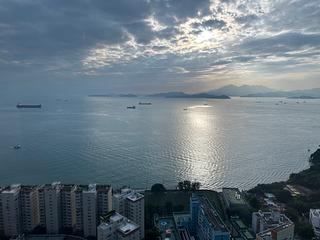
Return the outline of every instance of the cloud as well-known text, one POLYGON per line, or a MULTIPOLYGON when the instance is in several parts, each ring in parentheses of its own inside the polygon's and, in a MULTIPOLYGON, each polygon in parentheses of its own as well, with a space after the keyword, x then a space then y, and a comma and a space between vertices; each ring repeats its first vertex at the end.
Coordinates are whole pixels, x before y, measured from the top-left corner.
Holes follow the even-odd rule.
POLYGON ((3 76, 7 79, 15 78, 19 72, 21 77, 36 78, 35 72, 41 72, 41 76, 65 78, 85 79, 89 76, 108 82, 108 86, 117 85, 125 87, 144 86, 153 87, 166 86, 193 89, 200 89, 204 81, 214 87, 217 79, 218 85, 222 83, 224 78, 227 85, 233 78, 238 78, 239 83, 250 82, 254 72, 254 77, 282 73, 281 86, 290 85, 285 75, 308 70, 305 76, 311 86, 317 85, 315 68, 319 68, 320 44, 320 8, 318 0, 281 0, 277 1, 255 0, 219 0, 215 1, 205 0, 137 0, 98 0, 94 1, 80 0, 55 0, 1 0, 0 5, 0 69, 3 76), (114 79, 118 79, 115 84, 114 79))

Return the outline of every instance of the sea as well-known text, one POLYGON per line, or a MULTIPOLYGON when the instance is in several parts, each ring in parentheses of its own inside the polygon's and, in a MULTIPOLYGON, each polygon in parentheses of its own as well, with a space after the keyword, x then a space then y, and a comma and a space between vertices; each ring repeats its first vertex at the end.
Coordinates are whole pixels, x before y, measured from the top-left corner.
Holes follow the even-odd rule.
POLYGON ((241 189, 250 189, 258 184, 286 180, 291 173, 298 172, 309 167, 308 159, 311 153, 317 149, 320 143, 320 100, 312 100, 269 98, 233 98, 229 100, 207 99, 190 99, 123 97, 100 97, 78 96, 67 98, 46 98, 31 100, 22 103, 42 104, 42 109, 16 109, 17 99, 13 97, 0 102, 0 186, 16 183, 27 184, 42 184, 57 181, 82 184, 93 183, 101 183, 110 184, 115 187, 128 186, 141 189, 149 188, 155 183, 162 183, 168 188, 174 188, 180 180, 200 181, 202 188, 218 190, 224 187, 237 187, 241 189), (151 102, 153 105, 139 105, 138 102, 151 102), (137 109, 126 109, 134 104, 137 109), (21 149, 13 149, 18 143, 21 149))

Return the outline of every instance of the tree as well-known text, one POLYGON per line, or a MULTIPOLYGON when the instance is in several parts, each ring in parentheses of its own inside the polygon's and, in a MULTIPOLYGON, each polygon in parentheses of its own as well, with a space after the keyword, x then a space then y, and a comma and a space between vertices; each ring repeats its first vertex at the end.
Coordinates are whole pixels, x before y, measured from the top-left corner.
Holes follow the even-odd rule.
POLYGON ((145 240, 152 240, 159 239, 160 235, 160 233, 158 229, 154 227, 154 228, 147 230, 146 229, 145 240))
POLYGON ((192 182, 191 186, 191 190, 194 191, 199 190, 201 185, 200 182, 192 182))
POLYGON ((256 198, 258 197, 253 196, 249 201, 249 203, 251 206, 252 207, 256 210, 259 210, 261 207, 261 205, 258 199, 256 198))
POLYGON ((301 222, 301 223, 296 225, 295 228, 297 234, 303 239, 312 239, 314 236, 314 232, 312 227, 309 223, 305 222, 301 222))
POLYGON ((166 189, 162 184, 158 183, 157 183, 153 185, 152 184, 151 191, 152 192, 156 193, 158 192, 162 192, 166 191, 166 189))
POLYGON ((179 191, 180 189, 180 191, 184 190, 184 186, 183 182, 179 182, 177 187, 179 191))
POLYGON ((191 181, 187 180, 186 180, 183 182, 184 186, 184 190, 188 190, 187 191, 191 190, 191 181))
POLYGON ((188 180, 184 180, 186 181, 180 181, 177 186, 177 189, 181 191, 183 190, 186 191, 194 191, 199 190, 201 185, 200 182, 192 182, 188 180))

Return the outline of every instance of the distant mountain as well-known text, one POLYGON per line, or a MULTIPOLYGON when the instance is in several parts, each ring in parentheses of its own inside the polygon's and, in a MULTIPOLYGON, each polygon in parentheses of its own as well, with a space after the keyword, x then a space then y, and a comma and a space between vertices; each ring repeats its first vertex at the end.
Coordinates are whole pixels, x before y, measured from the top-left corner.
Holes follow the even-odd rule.
POLYGON ((168 97, 166 98, 171 97, 184 97, 186 94, 183 92, 166 92, 164 93, 157 93, 149 95, 147 96, 154 97, 168 97))
POLYGON ((157 97, 174 98, 202 98, 219 99, 230 99, 230 97, 226 95, 215 95, 207 93, 203 93, 189 94, 182 92, 168 92, 164 93, 158 93, 150 95, 147 96, 153 97, 157 97))
POLYGON ((313 89, 300 90, 288 91, 276 91, 264 93, 258 93, 245 95, 242 97, 277 97, 296 98, 305 99, 320 98, 320 88, 315 88, 313 89))
POLYGON ((235 85, 227 85, 220 88, 207 92, 207 93, 215 95, 219 95, 238 96, 243 96, 251 94, 258 94, 271 92, 276 91, 272 89, 267 87, 255 85, 256 86, 246 85, 237 86, 235 85))

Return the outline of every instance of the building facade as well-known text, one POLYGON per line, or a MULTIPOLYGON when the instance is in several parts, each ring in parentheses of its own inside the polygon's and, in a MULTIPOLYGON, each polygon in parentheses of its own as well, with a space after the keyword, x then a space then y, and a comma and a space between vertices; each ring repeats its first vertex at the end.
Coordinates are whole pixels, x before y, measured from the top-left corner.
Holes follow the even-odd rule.
POLYGON ((264 212, 260 211, 252 214, 252 227, 253 231, 256 235, 256 239, 263 239, 268 240, 266 239, 279 240, 294 240, 294 224, 286 215, 282 214, 276 209, 269 212, 264 212))
MULTIPOLYGON (((19 184, 6 187, 0 187, 0 236, 13 237, 23 234, 31 233, 36 229, 44 232, 48 234, 74 234, 87 237, 91 236, 96 237, 97 233, 97 226, 100 224, 100 220, 112 210, 112 188, 108 185, 91 184, 87 185, 63 184, 59 182, 53 182, 55 183, 36 186, 24 186, 19 184)), ((140 230, 144 228, 144 200, 143 195, 130 190, 120 202, 123 206, 122 211, 131 218, 142 224, 143 228, 139 227, 138 235, 142 238, 143 234, 140 230)), ((124 231, 120 237, 126 235, 124 231)), ((122 230, 119 228, 118 232, 122 230)))
POLYGON ((133 190, 129 189, 122 189, 121 191, 113 195, 113 207, 115 211, 129 219, 134 222, 140 226, 140 239, 144 238, 145 231, 144 230, 144 224, 145 226, 144 217, 144 195, 133 190))
POLYGON ((137 224, 118 213, 114 211, 110 214, 110 215, 105 217, 105 218, 99 226, 98 225, 97 232, 97 240, 139 240, 141 239, 140 228, 137 224))
POLYGON ((83 202, 82 206, 83 212, 83 232, 85 237, 92 236, 96 237, 97 219, 97 197, 96 184, 90 184, 89 186, 84 189, 82 195, 83 195, 82 200, 83 202))
POLYGON ((44 188, 45 211, 46 230, 48 234, 57 234, 60 232, 61 226, 61 219, 60 221, 61 214, 61 204, 60 200, 61 188, 61 183, 59 182, 55 182, 50 185, 45 185, 44 188))
POLYGON ((214 207, 206 197, 198 196, 192 196, 191 201, 191 213, 192 221, 191 219, 192 224, 191 229, 196 232, 195 234, 199 240, 230 240, 230 233, 226 226, 217 212, 214 207))
POLYGON ((21 186, 20 193, 20 202, 21 216, 22 232, 28 233, 33 231, 35 227, 36 227, 40 224, 40 220, 38 200, 38 188, 35 186, 21 186))
POLYGON ((316 237, 319 238, 320 238, 320 209, 310 209, 309 217, 309 221, 310 223, 313 227, 314 232, 316 237))
POLYGON ((19 185, 10 185, 12 186, 6 188, 2 190, 1 195, 2 209, 3 231, 4 235, 7 236, 18 236, 21 231, 20 205, 20 201, 19 197, 21 186, 19 185))

